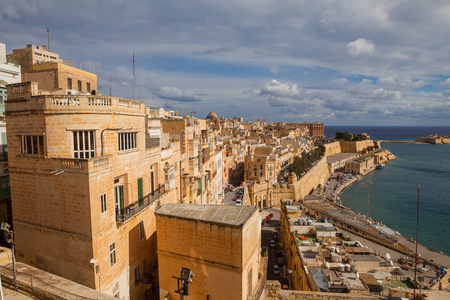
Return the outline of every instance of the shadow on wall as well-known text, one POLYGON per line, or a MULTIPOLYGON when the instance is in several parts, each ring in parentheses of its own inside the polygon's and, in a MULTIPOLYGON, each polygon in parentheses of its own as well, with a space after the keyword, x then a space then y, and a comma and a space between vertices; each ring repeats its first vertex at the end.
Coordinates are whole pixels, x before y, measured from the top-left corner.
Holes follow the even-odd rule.
MULTIPOLYGON (((130 295, 131 299, 159 299, 158 271, 156 230, 154 230, 156 226, 154 216, 150 217, 152 218, 144 217, 141 222, 137 222, 133 228, 129 232, 128 238, 129 242, 129 247, 128 251, 129 255, 129 277, 130 295)), ((153 210, 149 210, 143 214, 153 214, 153 210)))

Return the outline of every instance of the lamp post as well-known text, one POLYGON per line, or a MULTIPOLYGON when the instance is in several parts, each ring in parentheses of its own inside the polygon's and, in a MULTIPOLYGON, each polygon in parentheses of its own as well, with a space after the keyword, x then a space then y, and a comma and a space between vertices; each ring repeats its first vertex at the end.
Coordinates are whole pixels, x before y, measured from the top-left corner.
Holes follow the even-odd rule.
POLYGON ((14 286, 14 290, 17 291, 17 281, 16 277, 15 258, 15 250, 14 233, 11 229, 10 231, 10 226, 7 222, 3 222, 0 229, 7 233, 7 242, 12 245, 11 251, 12 249, 12 260, 13 270, 14 286))
POLYGON ((180 300, 184 300, 185 296, 189 296, 189 288, 188 290, 189 283, 192 283, 192 279, 195 275, 190 269, 183 267, 181 271, 181 275, 179 278, 174 276, 171 277, 177 279, 177 290, 175 290, 175 293, 178 293, 180 296, 180 300))

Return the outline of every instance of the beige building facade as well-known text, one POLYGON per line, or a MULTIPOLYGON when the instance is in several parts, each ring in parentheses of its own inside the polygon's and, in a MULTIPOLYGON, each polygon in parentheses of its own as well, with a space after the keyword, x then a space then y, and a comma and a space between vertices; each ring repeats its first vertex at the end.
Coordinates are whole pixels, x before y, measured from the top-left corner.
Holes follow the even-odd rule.
POLYGON ((160 288, 168 294, 169 299, 179 299, 179 295, 174 292, 177 288, 177 280, 171 276, 180 277, 180 272, 183 267, 190 269, 195 275, 189 286, 190 299, 262 299, 267 258, 261 256, 261 220, 256 206, 219 206, 213 205, 207 206, 183 204, 165 204, 156 211, 156 218, 158 234, 158 255, 160 288))
POLYGON ((159 140, 150 136, 148 127, 150 112, 142 102, 110 97, 83 95, 39 95, 38 84, 30 82, 8 86, 8 100, 6 104, 6 115, 10 164, 11 194, 17 260, 122 299, 137 299, 157 294, 156 222, 154 213, 155 207, 169 201, 179 201, 175 193, 170 197, 174 189, 168 179, 167 170, 161 162, 161 149, 159 140))
POLYGON ((74 61, 67 62, 60 59, 58 54, 48 51, 45 46, 38 46, 30 44, 26 48, 20 49, 14 49, 12 54, 7 55, 8 60, 17 61, 22 69, 22 82, 31 81, 39 83, 39 87, 41 91, 53 92, 61 90, 75 90, 80 93, 90 93, 94 95, 97 93, 97 75, 74 67, 74 61))

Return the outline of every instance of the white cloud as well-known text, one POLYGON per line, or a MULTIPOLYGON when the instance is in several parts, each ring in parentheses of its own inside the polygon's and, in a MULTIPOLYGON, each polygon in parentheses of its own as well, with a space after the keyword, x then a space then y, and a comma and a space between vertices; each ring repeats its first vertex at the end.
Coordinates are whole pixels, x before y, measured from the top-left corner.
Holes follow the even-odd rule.
POLYGON ((438 86, 439 89, 445 89, 450 88, 450 78, 447 78, 446 80, 439 83, 438 86))
POLYGON ((270 70, 270 72, 276 75, 278 74, 278 70, 277 67, 271 67, 270 70))
POLYGON ((273 79, 268 82, 264 84, 260 91, 259 95, 264 95, 285 98, 298 99, 300 95, 300 91, 298 88, 297 84, 292 82, 280 82, 274 79, 273 79))
POLYGON ((330 82, 337 84, 341 84, 340 85, 346 84, 348 83, 348 79, 344 78, 337 78, 339 79, 334 79, 330 82))
POLYGON ((348 43, 347 47, 350 54, 355 57, 361 54, 371 54, 375 52, 375 45, 372 41, 364 39, 365 38, 361 38, 349 43, 348 43))
POLYGON ((178 88, 174 87, 169 87, 165 86, 155 91, 155 93, 159 98, 168 100, 184 102, 192 102, 199 101, 201 100, 199 96, 194 92, 193 91, 185 90, 184 91, 178 88))

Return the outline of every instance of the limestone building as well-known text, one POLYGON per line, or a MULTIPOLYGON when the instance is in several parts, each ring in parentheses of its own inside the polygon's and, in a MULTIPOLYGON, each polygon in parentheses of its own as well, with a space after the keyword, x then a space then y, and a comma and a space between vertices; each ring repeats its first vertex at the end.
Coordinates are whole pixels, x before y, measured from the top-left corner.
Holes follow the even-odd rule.
POLYGON ((74 67, 74 61, 64 61, 60 59, 58 54, 46 50, 46 46, 38 46, 30 44, 26 48, 20 49, 14 49, 12 54, 8 55, 8 60, 17 61, 20 65, 22 69, 22 82, 31 81, 39 83, 39 87, 41 91, 54 92, 61 90, 74 90, 78 93, 90 93, 95 95, 97 91, 97 75, 74 67))
POLYGON ((154 118, 155 112, 145 107, 144 103, 120 98, 88 95, 40 95, 37 82, 8 85, 8 99, 6 103, 6 112, 13 219, 17 260, 122 299, 138 299, 157 294, 157 272, 155 207, 168 201, 179 202, 179 185, 169 175, 162 156, 159 135, 162 126, 154 118))
POLYGON ((222 206, 211 205, 207 206, 183 204, 165 204, 156 211, 159 275, 161 292, 168 294, 170 299, 179 299, 179 295, 174 292, 177 288, 177 280, 171 276, 179 277, 182 267, 190 269, 195 275, 192 282, 189 286, 190 299, 260 299, 265 285, 267 257, 261 257, 261 220, 256 206, 236 206, 232 205, 222 206))

